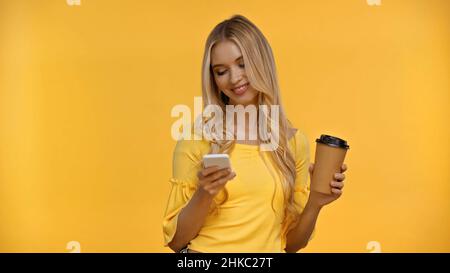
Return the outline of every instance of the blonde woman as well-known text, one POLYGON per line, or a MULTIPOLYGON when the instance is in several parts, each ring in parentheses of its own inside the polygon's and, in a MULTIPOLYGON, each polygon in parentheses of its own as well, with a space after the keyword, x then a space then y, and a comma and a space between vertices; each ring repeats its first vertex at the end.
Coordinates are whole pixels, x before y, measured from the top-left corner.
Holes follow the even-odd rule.
MULTIPOLYGON (((344 163, 340 173, 335 173, 335 181, 330 181, 333 195, 324 195, 309 191, 308 176, 312 174, 314 167, 310 162, 308 142, 304 134, 290 125, 281 106, 280 93, 272 51, 266 39, 257 27, 245 17, 237 15, 218 24, 211 32, 206 43, 203 64, 202 86, 204 107, 216 105, 226 112, 227 105, 253 106, 260 109, 262 105, 277 106, 279 110, 273 122, 274 117, 266 112, 258 112, 258 119, 251 119, 247 112, 245 126, 225 126, 222 132, 209 128, 211 138, 207 140, 178 140, 173 157, 173 172, 171 180, 172 187, 169 197, 163 224, 165 244, 176 252, 296 252, 307 245, 313 232, 319 213, 323 207, 341 196, 345 177, 343 173, 347 168, 344 163), (209 153, 226 153, 230 155, 231 168, 222 170, 217 167, 203 168, 202 157, 209 153), (256 139, 248 137, 253 129, 263 125, 268 128, 266 135, 258 134, 256 139), (261 145, 266 142, 269 134, 272 139, 276 138, 276 147, 271 150, 262 150, 261 145), (244 138, 232 138, 223 136, 238 136, 244 130, 244 138), (270 135, 270 131, 279 133, 270 135)), ((206 125, 209 119, 203 119, 201 124, 206 125)))

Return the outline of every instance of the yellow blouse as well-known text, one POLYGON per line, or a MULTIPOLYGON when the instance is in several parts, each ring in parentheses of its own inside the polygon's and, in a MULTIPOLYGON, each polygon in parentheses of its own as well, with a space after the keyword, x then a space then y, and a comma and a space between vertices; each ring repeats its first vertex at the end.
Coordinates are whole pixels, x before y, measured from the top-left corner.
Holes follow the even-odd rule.
MULTIPOLYGON (((189 242, 189 249, 201 252, 241 252, 285 252, 286 240, 286 227, 281 226, 284 218, 284 204, 281 182, 272 165, 266 152, 261 152, 259 146, 253 145, 236 144, 230 155, 231 167, 237 176, 226 184, 229 195, 228 200, 218 207, 217 213, 210 213, 207 217, 203 226, 196 237, 189 242)), ((163 222, 163 230, 165 247, 173 239, 177 226, 178 214, 191 198, 196 189, 197 173, 201 169, 202 157, 210 151, 210 144, 205 140, 179 140, 175 148, 173 162, 173 175, 170 181, 172 185, 163 222)), ((295 195, 296 207, 299 212, 303 211, 309 195, 308 169, 309 165, 309 147, 307 139, 298 129, 296 133, 289 141, 289 146, 295 158, 297 176, 295 184, 295 195)))

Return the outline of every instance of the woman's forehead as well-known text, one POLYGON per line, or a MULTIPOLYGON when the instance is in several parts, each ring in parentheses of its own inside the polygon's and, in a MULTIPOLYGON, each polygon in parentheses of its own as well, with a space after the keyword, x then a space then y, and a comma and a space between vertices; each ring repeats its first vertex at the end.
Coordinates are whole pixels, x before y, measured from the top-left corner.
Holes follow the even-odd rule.
POLYGON ((211 54, 211 64, 214 65, 224 65, 229 64, 235 62, 235 60, 242 56, 241 52, 239 48, 233 41, 226 40, 224 41, 219 42, 213 46, 211 54))

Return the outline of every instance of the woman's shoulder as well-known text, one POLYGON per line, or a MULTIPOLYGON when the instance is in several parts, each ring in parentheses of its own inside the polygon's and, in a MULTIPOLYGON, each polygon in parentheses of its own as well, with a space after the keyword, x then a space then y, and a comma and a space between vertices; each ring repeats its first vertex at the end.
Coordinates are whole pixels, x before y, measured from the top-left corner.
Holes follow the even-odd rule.
POLYGON ((294 141, 303 140, 307 138, 305 133, 301 130, 297 128, 290 128, 288 131, 288 137, 289 141, 294 141))
POLYGON ((187 138, 182 138, 178 140, 177 141, 175 147, 175 153, 183 153, 195 155, 203 154, 208 153, 208 152, 210 148, 210 143, 207 141, 203 139, 187 138))
POLYGON ((292 140, 292 137, 293 139, 299 130, 296 128, 289 128, 287 135, 288 135, 288 139, 291 140, 292 140))
POLYGON ((208 153, 210 149, 210 142, 204 139, 203 134, 199 133, 195 128, 196 124, 192 124, 190 132, 188 134, 180 136, 176 143, 174 151, 175 154, 201 155, 208 153))
POLYGON ((296 156, 300 153, 308 148, 308 140, 306 135, 302 130, 295 128, 290 128, 288 132, 288 137, 292 152, 294 153, 294 156, 296 156))

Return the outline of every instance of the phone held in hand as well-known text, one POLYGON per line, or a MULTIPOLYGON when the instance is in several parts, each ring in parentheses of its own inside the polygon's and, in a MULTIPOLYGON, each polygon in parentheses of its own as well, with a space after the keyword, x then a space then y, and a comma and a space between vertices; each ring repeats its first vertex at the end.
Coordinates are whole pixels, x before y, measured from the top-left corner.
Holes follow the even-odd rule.
POLYGON ((230 162, 229 155, 227 154, 208 154, 203 156, 203 164, 205 168, 211 167, 214 166, 218 166, 220 170, 221 169, 227 168, 231 168, 231 164, 230 162))

